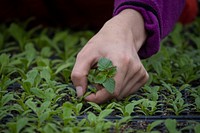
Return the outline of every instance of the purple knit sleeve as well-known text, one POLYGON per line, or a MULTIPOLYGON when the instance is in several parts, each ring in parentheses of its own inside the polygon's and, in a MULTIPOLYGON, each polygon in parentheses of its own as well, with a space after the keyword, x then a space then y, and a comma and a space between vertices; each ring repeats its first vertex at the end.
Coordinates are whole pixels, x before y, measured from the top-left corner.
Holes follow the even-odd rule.
POLYGON ((144 19, 145 24, 145 28, 148 36, 145 42, 141 48, 138 53, 141 59, 147 58, 151 56, 159 51, 160 43, 161 39, 162 39, 170 32, 177 21, 181 13, 184 6, 185 0, 115 0, 114 11, 113 15, 115 16, 123 10, 126 9, 132 9, 136 10, 141 13, 144 19))

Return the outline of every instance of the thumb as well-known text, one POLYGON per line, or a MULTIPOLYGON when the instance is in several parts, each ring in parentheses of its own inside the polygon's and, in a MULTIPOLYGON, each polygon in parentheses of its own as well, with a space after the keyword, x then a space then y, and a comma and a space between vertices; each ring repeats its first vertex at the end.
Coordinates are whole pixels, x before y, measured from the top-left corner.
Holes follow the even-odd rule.
POLYGON ((73 70, 71 76, 72 81, 74 86, 75 86, 77 94, 78 98, 79 97, 83 96, 86 91, 87 85, 87 74, 85 74, 76 70, 73 70))
POLYGON ((76 88, 77 96, 79 97, 83 96, 86 91, 87 87, 87 76, 92 65, 93 60, 91 56, 90 57, 86 57, 86 58, 80 54, 79 53, 76 59, 76 61, 71 74, 71 79, 73 83, 76 88))

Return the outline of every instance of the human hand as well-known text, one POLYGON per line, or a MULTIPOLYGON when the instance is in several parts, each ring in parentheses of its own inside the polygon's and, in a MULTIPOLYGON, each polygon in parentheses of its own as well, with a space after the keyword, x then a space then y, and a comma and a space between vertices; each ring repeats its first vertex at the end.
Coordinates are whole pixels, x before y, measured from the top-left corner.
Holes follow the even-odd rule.
POLYGON ((113 65, 117 67, 117 73, 114 78, 116 84, 114 94, 111 94, 102 87, 97 87, 98 91, 96 93, 92 93, 84 99, 91 102, 99 103, 97 104, 103 103, 114 98, 119 100, 132 94, 138 90, 142 86, 147 82, 148 78, 148 74, 143 66, 137 53, 146 39, 146 34, 144 26, 143 18, 137 11, 130 9, 126 9, 116 16, 107 21, 99 32, 92 38, 89 41, 77 55, 76 62, 72 71, 71 78, 73 83, 76 88, 77 93, 78 97, 82 96, 86 92, 87 86, 87 76, 90 70, 97 62, 101 57, 105 57, 109 59, 113 62, 113 65))

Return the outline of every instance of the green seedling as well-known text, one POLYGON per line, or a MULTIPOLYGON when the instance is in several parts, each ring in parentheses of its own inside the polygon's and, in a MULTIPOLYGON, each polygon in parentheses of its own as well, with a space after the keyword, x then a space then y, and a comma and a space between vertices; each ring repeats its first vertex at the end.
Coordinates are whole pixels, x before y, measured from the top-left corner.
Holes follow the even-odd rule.
POLYGON ((177 128, 177 121, 174 119, 166 119, 164 123, 169 133, 181 133, 177 128))
POLYGON ((195 99, 195 106, 197 111, 200 112, 200 87, 198 87, 196 88, 191 90, 191 97, 192 95, 195 99))
POLYGON ((139 103, 138 106, 135 107, 139 110, 135 110, 138 112, 144 113, 143 114, 148 116, 149 115, 154 115, 156 113, 158 105, 158 102, 156 101, 151 101, 148 99, 142 99, 137 102, 139 103))
POLYGON ((39 103, 33 102, 33 99, 31 98, 29 99, 24 103, 36 114, 38 121, 38 127, 40 127, 44 121, 48 119, 50 116, 51 111, 50 106, 51 103, 48 101, 43 102, 40 106, 41 107, 36 107, 38 106, 37 104, 39 103))
POLYGON ((129 103, 125 105, 126 104, 120 104, 116 103, 115 106, 115 108, 121 112, 124 117, 129 116, 131 116, 131 113, 133 113, 136 106, 142 102, 139 100, 135 101, 137 100, 134 100, 129 103))
POLYGON ((177 115, 178 115, 183 112, 188 110, 188 108, 186 107, 191 106, 189 104, 185 103, 183 97, 182 99, 182 94, 179 92, 177 92, 175 96, 177 97, 174 99, 170 99, 169 101, 169 105, 170 105, 173 107, 171 108, 166 109, 169 110, 173 112, 177 115))
POLYGON ((126 124, 131 121, 132 117, 130 116, 124 116, 126 117, 122 117, 118 122, 117 120, 114 124, 113 122, 115 129, 116 132, 120 132, 120 129, 123 128, 123 125, 126 124))
POLYGON ((41 132, 48 133, 59 133, 60 131, 55 123, 48 123, 44 126, 45 127, 41 129, 41 132))
POLYGON ((159 92, 160 87, 158 86, 151 87, 147 86, 144 86, 143 90, 144 89, 146 93, 143 95, 146 95, 147 99, 154 101, 157 101, 159 97, 158 90, 159 92))
POLYGON ((160 123, 163 123, 163 120, 157 120, 153 122, 147 126, 146 131, 149 132, 153 132, 153 129, 162 124, 160 123))
POLYGON ((89 75, 88 77, 88 81, 89 79, 90 83, 95 84, 99 84, 103 86, 108 92, 112 94, 113 92, 114 94, 115 85, 115 81, 113 77, 115 76, 116 72, 117 71, 115 66, 113 66, 112 61, 108 60, 110 59, 104 58, 100 58, 98 61, 97 65, 97 69, 95 69, 91 70, 89 75))
POLYGON ((12 93, 8 93, 2 96, 0 94, 0 99, 1 97, 0 102, 0 107, 3 107, 4 106, 9 102, 13 100, 14 100, 14 94, 12 93))
POLYGON ((196 124, 196 126, 194 128, 195 133, 198 133, 200 130, 200 123, 196 124))
POLYGON ((5 93, 7 88, 10 84, 11 85, 16 82, 19 78, 15 79, 12 79, 12 81, 8 75, 4 76, 3 74, 0 78, 1 83, 0 84, 0 91, 3 91, 1 92, 5 91, 5 93))
POLYGON ((92 102, 88 102, 95 111, 99 112, 103 111, 102 110, 101 106, 97 104, 92 102))
POLYGON ((63 113, 62 114, 62 118, 64 121, 64 125, 66 125, 70 123, 72 123, 70 122, 74 119, 73 112, 73 104, 69 102, 67 102, 63 104, 62 109, 63 113))
POLYGON ((0 57, 0 74, 6 73, 4 72, 7 71, 7 68, 10 61, 9 55, 5 54, 1 54, 0 57))
POLYGON ((113 109, 104 109, 106 110, 102 110, 99 114, 100 115, 95 115, 94 113, 90 112, 89 111, 88 116, 87 118, 89 122, 91 127, 94 127, 94 132, 102 132, 107 129, 112 128, 110 127, 114 124, 112 122, 108 121, 105 120, 105 116, 106 117, 113 112, 113 109))
POLYGON ((25 126, 27 126, 29 119, 30 118, 23 117, 21 118, 20 118, 15 122, 10 122, 7 124, 9 128, 10 132, 17 133, 23 132, 22 131, 25 126))
POLYGON ((114 99, 107 103, 100 105, 93 103, 86 103, 83 99, 90 94, 96 92, 95 85, 103 87, 112 94, 115 88, 115 83, 114 78, 116 72, 116 68, 108 58, 102 58, 97 62, 96 69, 91 70, 88 76, 89 81, 88 92, 78 100, 70 77, 77 53, 88 41, 94 34, 91 32, 85 31, 75 32, 68 29, 51 28, 47 27, 30 29, 21 23, 19 24, 0 24, 0 119, 0 132, 34 132, 49 133, 53 132, 72 133, 80 132, 89 133, 93 132, 97 133, 106 132, 168 132, 192 132, 199 133, 200 129, 199 122, 192 122, 180 123, 180 121, 170 120, 153 121, 149 123, 144 120, 139 123, 132 121, 135 114, 144 116, 155 115, 160 111, 164 115, 176 115, 180 116, 183 112, 198 115, 200 111, 200 91, 199 87, 200 71, 200 40, 199 33, 200 31, 199 20, 195 24, 184 26, 178 25, 173 33, 167 37, 162 43, 159 53, 150 58, 141 61, 150 76, 147 86, 143 87, 135 94, 120 101, 114 99), (111 118, 117 116, 117 119, 111 121, 105 118, 111 118))

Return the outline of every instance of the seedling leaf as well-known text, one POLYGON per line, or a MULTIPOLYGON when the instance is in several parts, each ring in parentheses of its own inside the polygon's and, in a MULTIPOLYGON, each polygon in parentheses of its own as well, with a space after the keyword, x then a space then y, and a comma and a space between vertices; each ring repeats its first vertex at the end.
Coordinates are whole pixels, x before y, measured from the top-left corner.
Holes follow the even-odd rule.
POLYGON ((106 109, 102 111, 101 111, 99 115, 99 120, 103 119, 104 118, 109 115, 109 114, 113 112, 113 109, 106 109))
POLYGON ((68 102, 67 102, 65 103, 64 103, 62 107, 63 111, 63 114, 62 115, 64 120, 67 119, 73 118, 72 117, 73 107, 72 103, 68 102))
POLYGON ((56 126, 58 126, 56 124, 52 123, 47 123, 44 128, 44 130, 43 128, 44 133, 58 133, 59 132, 56 126))
POLYGON ((92 102, 88 102, 93 108, 94 109, 99 112, 103 111, 102 110, 101 107, 97 104, 92 102))
POLYGON ((103 73, 99 73, 98 75, 94 77, 94 82, 98 84, 101 84, 105 82, 107 77, 107 75, 103 73))
POLYGON ((195 103, 197 107, 197 109, 199 109, 200 111, 200 96, 195 99, 195 103))
POLYGON ((102 71, 103 71, 107 69, 112 67, 113 65, 111 61, 109 59, 105 58, 100 58, 97 65, 99 70, 102 71))
POLYGON ((194 128, 195 133, 198 133, 200 130, 200 124, 197 124, 194 128))
POLYGON ((44 91, 42 91, 42 90, 35 87, 34 87, 29 90, 36 96, 40 98, 45 99, 46 96, 45 95, 44 91))
POLYGON ((50 101, 46 101, 42 103, 40 108, 39 109, 39 113, 42 114, 46 111, 44 110, 47 110, 51 103, 50 101))
POLYGON ((165 125, 169 132, 170 133, 179 133, 179 132, 176 128, 177 123, 175 119, 169 119, 165 120, 165 125))
POLYGON ((89 82, 95 84, 99 84, 103 86, 109 93, 113 93, 115 88, 115 81, 113 77, 114 77, 117 71, 116 68, 116 66, 113 66, 112 61, 108 60, 110 59, 104 58, 100 58, 97 65, 99 67, 96 69, 90 70, 90 72, 88 76, 88 78, 89 82))
POLYGON ((57 74, 63 70, 67 68, 68 68, 74 64, 72 63, 67 63, 69 62, 65 63, 59 66, 55 73, 56 74, 57 74))
POLYGON ((9 102, 9 101, 14 100, 13 94, 8 94, 4 95, 1 99, 0 103, 0 107, 2 107, 9 102))
POLYGON ((31 84, 32 86, 34 84, 36 76, 38 75, 38 70, 33 70, 29 71, 26 75, 27 79, 23 81, 26 82, 27 82, 31 84))
POLYGON ((154 128, 164 122, 162 121, 164 120, 157 120, 152 123, 148 125, 147 130, 149 132, 151 132, 154 128))
POLYGON ((19 133, 23 127, 27 124, 28 120, 28 118, 21 118, 18 120, 17 121, 16 125, 17 123, 17 133, 19 133))
POLYGON ((103 85, 108 92, 110 93, 114 93, 115 85, 115 80, 112 78, 108 78, 110 79, 106 79, 106 80, 103 84, 103 85))
POLYGON ((47 118, 48 120, 48 118, 50 115, 51 110, 48 108, 48 110, 47 108, 45 112, 44 110, 44 112, 40 114, 39 119, 40 124, 43 123, 47 118))
POLYGON ((89 122, 93 123, 94 122, 96 121, 96 115, 94 113, 90 112, 89 111, 88 118, 89 122))
POLYGON ((14 23, 12 23, 9 28, 8 31, 12 37, 18 41, 19 43, 21 48, 23 48, 25 37, 25 32, 23 28, 18 25, 14 23))
POLYGON ((120 125, 127 122, 131 121, 132 117, 130 116, 124 116, 126 117, 122 117, 119 121, 119 123, 120 125))
POLYGON ((43 78, 48 82, 49 82, 51 78, 50 71, 49 73, 48 69, 43 69, 40 73, 41 78, 43 78))
POLYGON ((28 99, 25 103, 26 105, 36 113, 37 113, 37 108, 36 104, 32 101, 32 98, 28 99))
POLYGON ((125 108, 125 113, 127 116, 127 113, 129 117, 133 111, 133 109, 134 109, 136 104, 134 103, 130 103, 126 105, 125 108))

